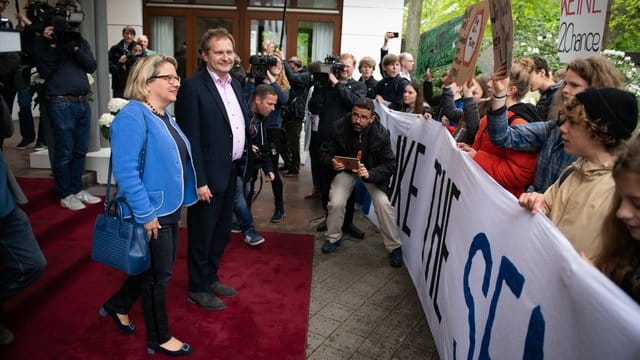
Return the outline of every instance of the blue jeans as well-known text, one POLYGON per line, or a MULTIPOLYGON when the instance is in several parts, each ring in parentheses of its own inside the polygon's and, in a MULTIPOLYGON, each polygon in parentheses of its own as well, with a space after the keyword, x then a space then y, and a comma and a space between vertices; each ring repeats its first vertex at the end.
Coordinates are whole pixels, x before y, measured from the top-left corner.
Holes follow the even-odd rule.
POLYGON ((238 176, 236 178, 236 187, 234 195, 233 203, 233 207, 234 213, 237 219, 241 229, 244 233, 252 227, 253 221, 251 210, 247 203, 246 198, 249 192, 249 187, 250 189, 248 182, 245 187, 242 180, 242 177, 238 176))
POLYGON ((29 221, 25 213, 20 208, 15 207, 13 211, 5 217, 0 219, 0 263, 3 268, 0 272, 0 316, 2 313, 2 307, 6 300, 14 295, 34 281, 41 275, 46 265, 46 261, 35 238, 29 221))
POLYGON ((48 107, 54 135, 54 159, 53 170, 58 193, 61 198, 74 194, 82 190, 82 176, 84 169, 86 154, 88 150, 89 132, 91 117, 91 110, 87 100, 77 101, 54 97, 50 97, 48 107))

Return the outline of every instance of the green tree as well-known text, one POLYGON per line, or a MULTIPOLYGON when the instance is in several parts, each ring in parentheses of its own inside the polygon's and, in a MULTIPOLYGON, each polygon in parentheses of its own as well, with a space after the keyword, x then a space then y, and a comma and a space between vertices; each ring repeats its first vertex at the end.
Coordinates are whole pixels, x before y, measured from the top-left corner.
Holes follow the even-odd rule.
POLYGON ((609 24, 606 41, 606 48, 624 51, 640 52, 640 0, 611 0, 609 19, 609 24))

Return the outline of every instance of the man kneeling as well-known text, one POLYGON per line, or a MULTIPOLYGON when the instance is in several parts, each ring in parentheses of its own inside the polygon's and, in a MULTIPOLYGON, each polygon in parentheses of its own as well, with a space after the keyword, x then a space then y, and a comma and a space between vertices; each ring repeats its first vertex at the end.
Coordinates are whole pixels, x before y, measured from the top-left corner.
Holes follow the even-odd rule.
POLYGON ((320 151, 322 165, 331 168, 337 172, 331 184, 328 207, 326 241, 322 248, 323 253, 332 253, 343 242, 341 229, 343 224, 346 203, 358 179, 362 180, 372 198, 385 246, 390 253, 390 264, 394 267, 402 267, 401 243, 399 239, 394 212, 389 199, 390 190, 388 185, 391 177, 396 172, 396 159, 391 147, 389 131, 379 122, 373 101, 368 98, 358 98, 355 103, 351 113, 334 123, 331 135, 323 141, 320 151), (345 159, 350 157, 358 159, 356 161, 345 159))

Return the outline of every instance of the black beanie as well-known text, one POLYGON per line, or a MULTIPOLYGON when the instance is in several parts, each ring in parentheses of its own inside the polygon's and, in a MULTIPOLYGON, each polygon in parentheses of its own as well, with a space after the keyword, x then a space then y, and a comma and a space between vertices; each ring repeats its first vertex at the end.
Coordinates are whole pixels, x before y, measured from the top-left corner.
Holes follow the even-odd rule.
POLYGON ((582 92, 576 94, 576 98, 583 104, 587 113, 592 120, 597 123, 606 125, 609 134, 618 139, 628 139, 637 126, 638 118, 638 106, 636 96, 629 92, 614 88, 589 88, 582 92))

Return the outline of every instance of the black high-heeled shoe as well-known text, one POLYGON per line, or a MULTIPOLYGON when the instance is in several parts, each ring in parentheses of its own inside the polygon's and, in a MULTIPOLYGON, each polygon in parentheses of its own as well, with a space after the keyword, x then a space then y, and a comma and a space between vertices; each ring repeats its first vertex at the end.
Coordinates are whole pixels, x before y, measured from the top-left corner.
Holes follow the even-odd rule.
POLYGON ((183 346, 178 350, 173 351, 163 348, 159 345, 148 345, 147 350, 148 354, 154 355, 156 351, 163 354, 174 357, 190 355, 193 351, 193 349, 188 343, 183 343, 183 346))
POLYGON ((131 322, 127 325, 122 324, 117 316, 116 312, 109 309, 103 306, 99 311, 99 315, 102 317, 110 316, 117 330, 122 333, 128 335, 135 335, 135 326, 131 322))

